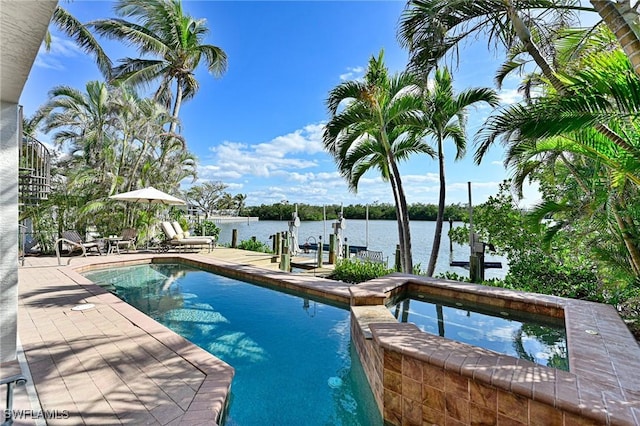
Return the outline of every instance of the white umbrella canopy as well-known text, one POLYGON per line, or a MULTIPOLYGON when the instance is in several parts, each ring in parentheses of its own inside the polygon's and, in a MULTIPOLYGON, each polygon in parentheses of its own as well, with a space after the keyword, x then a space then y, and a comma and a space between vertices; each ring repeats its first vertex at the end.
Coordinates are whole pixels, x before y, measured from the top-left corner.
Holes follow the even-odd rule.
MULTIPOLYGON (((186 205, 187 203, 183 200, 161 191, 151 186, 141 189, 127 192, 113 195, 109 197, 111 199, 132 202, 145 203, 149 205, 153 204, 174 205, 186 205)), ((147 240, 147 250, 149 247, 149 225, 147 224, 146 234, 147 240)))
POLYGON ((108 197, 117 200, 135 202, 154 204, 177 205, 184 205, 187 203, 183 200, 156 189, 150 186, 146 188, 118 194, 108 197))

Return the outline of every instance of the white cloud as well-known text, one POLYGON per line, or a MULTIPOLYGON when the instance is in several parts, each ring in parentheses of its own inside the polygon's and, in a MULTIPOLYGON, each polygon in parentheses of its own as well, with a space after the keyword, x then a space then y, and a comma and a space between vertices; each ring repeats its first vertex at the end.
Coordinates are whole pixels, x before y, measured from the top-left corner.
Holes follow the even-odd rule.
MULTIPOLYGON (((495 189, 496 194, 497 190, 501 182, 488 181, 490 182, 471 182, 472 191, 475 189, 495 189)), ((448 190, 454 190, 458 191, 462 190, 467 191, 468 189, 468 182, 457 182, 446 185, 448 190)))
POLYGON ((234 191, 236 192, 241 191, 244 186, 244 184, 240 183, 229 183, 228 182, 226 191, 234 191))
POLYGON ((522 94, 516 89, 503 89, 498 93, 500 100, 502 104, 510 105, 518 102, 522 100, 522 94))
POLYGON ((410 175, 402 176, 402 182, 408 184, 438 183, 439 181, 439 175, 436 173, 427 173, 423 175, 410 175))
MULTIPOLYGON (((314 123, 268 141, 255 144, 227 141, 210 148, 211 155, 210 159, 202 159, 198 171, 200 178, 227 183, 229 192, 241 192, 248 195, 248 204, 254 205, 275 203, 285 199, 292 203, 306 203, 318 205, 334 203, 338 204, 369 203, 376 201, 383 203, 394 203, 390 183, 383 181, 378 172, 372 171, 361 178, 357 194, 349 190, 347 183, 337 170, 331 157, 322 150, 321 138, 324 127, 323 123, 314 123)), ((403 189, 409 203, 438 203, 439 177, 437 173, 424 172, 402 174, 403 189)), ((446 203, 467 203, 467 182, 451 176, 447 188, 446 203)), ((473 182, 473 203, 478 205, 497 192, 500 181, 473 182)))
POLYGON ((497 161, 493 161, 489 164, 498 166, 503 167, 504 165, 505 164, 501 161, 499 161, 495 160, 497 161))
POLYGON ((323 151, 322 135, 324 128, 324 124, 319 123, 307 125, 303 128, 283 136, 278 136, 269 142, 256 145, 255 152, 261 155, 265 155, 274 156, 282 158, 290 153, 299 153, 314 154, 323 151))
POLYGON ((354 77, 357 78, 361 78, 360 74, 364 71, 364 67, 360 66, 356 66, 358 67, 347 67, 347 72, 340 75, 339 77, 341 81, 345 81, 354 79, 354 77))
POLYGON ((317 154, 323 153, 322 134, 324 127, 323 123, 314 123, 304 127, 288 134, 274 138, 270 141, 251 145, 245 143, 226 141, 216 146, 209 148, 213 155, 212 161, 200 166, 199 171, 202 178, 215 180, 236 179, 250 177, 267 178, 275 176, 285 176, 294 181, 303 182, 310 176, 297 170, 309 169, 318 167, 318 160, 311 157, 317 154))
POLYGON ((523 185, 523 199, 519 200, 518 205, 523 208, 529 208, 542 201, 541 195, 539 191, 539 185, 537 182, 529 183, 525 182, 523 185))
POLYGON ((47 69, 62 70, 66 69, 65 59, 84 55, 81 49, 72 41, 52 35, 50 49, 48 52, 44 44, 40 46, 38 54, 34 63, 35 66, 47 69))

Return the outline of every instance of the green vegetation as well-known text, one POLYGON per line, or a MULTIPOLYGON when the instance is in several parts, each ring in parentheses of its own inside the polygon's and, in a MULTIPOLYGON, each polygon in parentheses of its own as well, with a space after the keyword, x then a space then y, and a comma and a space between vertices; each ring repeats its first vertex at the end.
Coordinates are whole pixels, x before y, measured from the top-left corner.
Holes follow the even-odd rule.
MULTIPOLYGON (((197 178, 195 157, 189 152, 184 138, 178 133, 179 113, 182 102, 195 97, 199 85, 194 73, 201 63, 214 75, 220 75, 226 69, 226 55, 219 47, 201 43, 208 31, 205 20, 192 18, 185 14, 179 0, 152 2, 121 0, 115 4, 116 14, 137 20, 131 23, 123 19, 105 19, 83 25, 58 5, 51 22, 69 36, 85 51, 93 56, 105 80, 87 82, 85 91, 63 86, 54 87, 50 92, 50 99, 29 119, 25 120, 25 129, 32 134, 39 130, 53 134, 52 139, 57 148, 64 148, 70 155, 57 158, 52 166, 52 189, 49 199, 37 206, 26 206, 21 212, 21 218, 34 218, 35 235, 44 251, 51 250, 51 243, 62 230, 75 229, 82 233, 91 228, 104 235, 116 233, 125 228, 144 229, 154 221, 163 206, 114 202, 108 199, 109 195, 150 186, 180 197, 179 185, 185 178, 197 178), (115 68, 98 43, 92 31, 139 48, 139 53, 157 58, 126 58, 115 68), (136 89, 140 87, 151 88, 158 82, 153 98, 142 98, 136 89)), ((235 207, 241 209, 245 201, 238 199, 235 207)))
POLYGON ((257 252, 266 253, 272 253, 271 248, 265 244, 256 240, 250 239, 248 240, 244 240, 240 242, 237 246, 238 249, 257 252))
MULTIPOLYGON (((323 206, 315 206, 306 204, 288 204, 277 203, 269 205, 251 206, 244 208, 244 215, 258 217, 262 220, 289 220, 297 206, 299 218, 304 221, 316 221, 323 220, 323 206)), ((334 220, 339 217, 339 213, 343 210, 345 219, 366 219, 367 205, 361 204, 342 206, 336 204, 324 206, 324 210, 328 220, 334 220)), ((408 205, 410 220, 433 221, 437 218, 438 205, 417 203, 408 205)), ((375 203, 368 206, 369 220, 396 220, 396 210, 392 204, 384 203, 375 203)), ((446 221, 450 218, 455 221, 461 221, 468 217, 468 207, 459 204, 445 205, 444 214, 446 221)))
POLYGON ((204 220, 193 223, 193 229, 195 234, 201 236, 213 236, 217 238, 220 232, 220 228, 213 221, 209 220, 204 220))
POLYGON ((388 268, 385 264, 377 262, 365 261, 357 259, 340 259, 337 263, 329 278, 355 284, 387 275, 395 271, 388 268))

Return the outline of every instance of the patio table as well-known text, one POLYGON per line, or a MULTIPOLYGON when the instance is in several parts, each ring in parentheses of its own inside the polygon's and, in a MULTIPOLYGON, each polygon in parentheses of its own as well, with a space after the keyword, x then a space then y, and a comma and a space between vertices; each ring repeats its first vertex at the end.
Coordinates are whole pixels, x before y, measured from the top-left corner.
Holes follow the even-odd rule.
POLYGON ((120 254, 119 245, 120 247, 119 242, 122 241, 122 238, 118 236, 110 236, 106 239, 107 243, 107 255, 111 254, 115 251, 118 254, 120 254))

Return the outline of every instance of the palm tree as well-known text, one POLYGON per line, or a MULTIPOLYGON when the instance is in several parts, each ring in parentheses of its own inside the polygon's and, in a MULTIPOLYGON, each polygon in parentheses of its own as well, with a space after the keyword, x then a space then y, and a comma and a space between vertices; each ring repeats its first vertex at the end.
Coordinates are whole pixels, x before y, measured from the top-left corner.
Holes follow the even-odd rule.
MULTIPOLYGON (((636 77, 632 64, 620 49, 611 52, 599 51, 581 59, 583 69, 557 75, 573 96, 552 93, 536 98, 535 103, 514 105, 489 118, 485 127, 479 135, 477 157, 482 155, 488 147, 500 138, 507 148, 507 165, 516 170, 516 183, 521 184, 527 176, 560 165, 566 168, 576 182, 580 197, 569 194, 558 194, 563 200, 550 200, 539 207, 536 217, 540 219, 551 213, 562 214, 570 210, 574 217, 585 216, 591 218, 598 212, 611 229, 611 240, 620 239, 625 247, 628 265, 635 275, 640 275, 640 246, 637 242, 640 234, 637 224, 640 219, 640 213, 633 202, 640 190, 640 142, 636 136, 640 106, 640 80, 636 77), (613 142, 596 129, 602 123, 622 141, 613 142)), ((557 230, 568 221, 558 220, 557 230)), ((606 230, 604 226, 599 231, 601 235, 606 230)))
POLYGON ((50 100, 36 112, 34 119, 39 121, 44 119, 44 131, 47 132, 58 129, 53 138, 54 142, 60 146, 69 142, 72 154, 77 153, 82 155, 88 167, 97 170, 102 170, 105 177, 109 168, 106 163, 108 156, 113 154, 111 147, 109 127, 113 118, 113 99, 106 84, 98 81, 91 81, 86 84, 86 93, 68 86, 56 86, 49 93, 50 100))
MULTIPOLYGON (((97 66, 105 78, 110 79, 111 77, 112 63, 98 42, 88 29, 65 9, 58 5, 54 11, 51 21, 55 25, 78 45, 81 49, 95 58, 97 66)), ((51 35, 48 31, 45 37, 45 45, 48 50, 52 44, 51 35)))
POLYGON ((235 200, 233 196, 229 193, 228 192, 224 192, 218 200, 217 204, 217 208, 221 210, 233 209, 235 205, 235 200))
POLYGON ((428 87, 424 89, 425 114, 424 121, 426 135, 430 136, 434 139, 438 161, 439 173, 439 198, 437 218, 431 255, 426 272, 427 276, 433 276, 438 256, 441 240, 444 215, 446 187, 445 176, 444 142, 449 139, 454 143, 456 150, 456 160, 463 158, 466 152, 466 136, 465 132, 466 110, 471 106, 481 102, 485 102, 494 107, 498 105, 499 101, 495 91, 485 88, 477 88, 469 89, 457 94, 454 93, 452 78, 447 68, 436 70, 433 88, 428 87))
MULTIPOLYGON (((566 85, 556 76, 554 41, 558 29, 565 28, 574 22, 578 12, 594 12, 592 8, 583 7, 578 0, 549 1, 545 0, 527 0, 515 2, 511 0, 411 0, 401 20, 398 37, 403 45, 409 48, 412 67, 427 72, 437 65, 438 61, 452 49, 456 49, 459 43, 468 37, 484 32, 488 33, 490 44, 501 44, 509 51, 518 45, 530 55, 554 90, 561 94, 568 94, 566 85), (539 48, 536 39, 542 41, 539 48)), ((623 149, 627 149, 624 139, 614 132, 603 123, 596 123, 595 129, 623 149)))
MULTIPOLYGON (((158 59, 144 58, 126 58, 121 60, 122 64, 113 70, 114 80, 128 83, 135 87, 147 85, 159 79, 160 83, 154 98, 170 109, 173 118, 177 120, 183 100, 193 98, 200 86, 193 73, 204 59, 209 72, 216 76, 223 74, 227 65, 227 55, 217 46, 202 43, 204 36, 209 32, 204 19, 194 19, 184 13, 181 0, 120 0, 115 7, 116 13, 121 16, 135 18, 139 22, 130 22, 120 18, 98 20, 86 24, 95 29, 97 33, 111 39, 121 40, 133 46, 137 46, 140 53, 155 55, 158 59)), ((170 123, 170 132, 175 133, 177 121, 170 123)))
POLYGON ((238 216, 241 216, 242 212, 244 208, 247 197, 247 195, 245 194, 240 194, 240 193, 235 195, 234 199, 236 203, 237 213, 238 216))
POLYGON ((632 6, 630 1, 619 1, 591 0, 590 2, 601 17, 609 29, 614 33, 624 52, 631 62, 636 76, 640 77, 640 27, 638 24, 639 14, 637 10, 637 5, 632 6))
POLYGON ((437 62, 452 50, 457 50, 459 43, 470 37, 487 34, 489 46, 501 46, 508 50, 520 44, 530 55, 546 77, 553 81, 554 69, 550 60, 553 52, 549 50, 556 29, 566 27, 576 21, 578 12, 594 10, 583 6, 576 0, 551 1, 547 0, 525 0, 516 2, 511 0, 411 0, 401 19, 398 37, 402 45, 409 49, 411 65, 421 70, 427 70, 436 66, 437 62))
POLYGON ((422 111, 422 102, 418 80, 413 74, 404 72, 390 77, 383 61, 383 51, 376 57, 371 58, 363 81, 348 81, 342 83, 330 91, 327 101, 330 117, 323 134, 324 148, 334 157, 341 175, 345 178, 350 189, 355 192, 363 175, 370 170, 377 169, 381 174, 383 180, 390 183, 394 197, 398 227, 402 272, 411 273, 413 269, 408 210, 397 162, 407 159, 411 154, 422 153, 433 155, 433 150, 420 139, 422 111))

